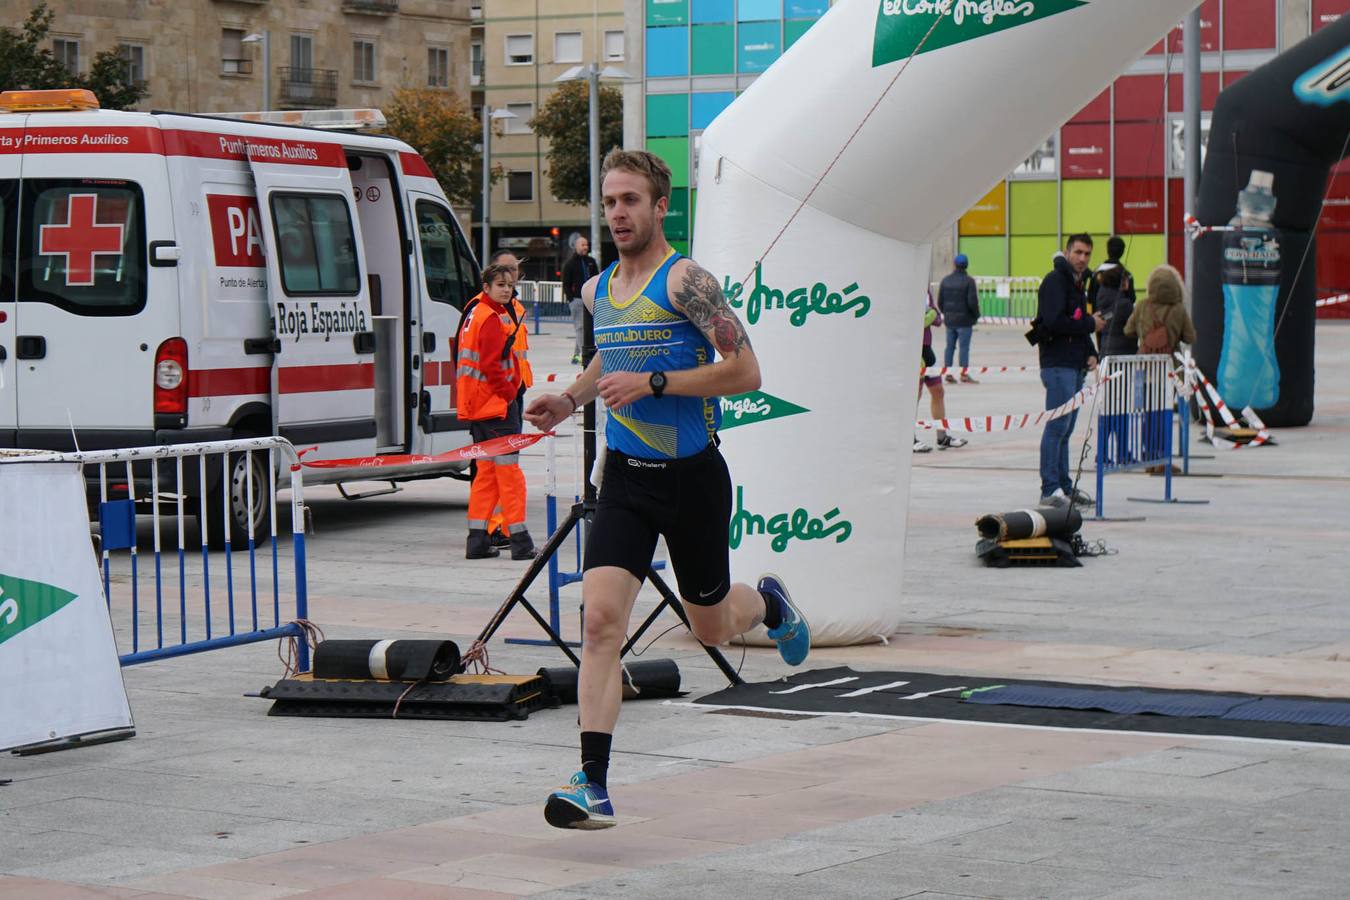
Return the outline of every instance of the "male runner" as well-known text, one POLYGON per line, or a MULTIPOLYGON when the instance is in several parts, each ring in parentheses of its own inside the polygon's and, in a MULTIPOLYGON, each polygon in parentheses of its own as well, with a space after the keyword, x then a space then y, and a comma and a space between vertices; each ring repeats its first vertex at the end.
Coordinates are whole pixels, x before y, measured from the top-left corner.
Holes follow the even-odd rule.
POLYGON ((593 315, 597 354, 568 392, 536 398, 525 411, 527 421, 548 431, 582 405, 599 396, 608 407, 604 477, 583 563, 584 633, 578 692, 582 770, 546 800, 545 819, 557 828, 599 829, 616 824, 606 784, 611 742, 621 703, 620 649, 637 594, 650 567, 658 536, 664 536, 693 633, 703 643, 716 646, 763 623, 787 664, 800 665, 810 649, 810 630, 778 576, 763 575, 756 586, 730 583, 728 536, 732 495, 729 472, 718 450, 719 396, 758 389, 759 366, 744 327, 729 306, 714 276, 670 247, 662 232, 670 195, 670 169, 651 152, 614 150, 607 155, 602 166, 602 203, 620 259, 585 284, 581 296, 593 315))

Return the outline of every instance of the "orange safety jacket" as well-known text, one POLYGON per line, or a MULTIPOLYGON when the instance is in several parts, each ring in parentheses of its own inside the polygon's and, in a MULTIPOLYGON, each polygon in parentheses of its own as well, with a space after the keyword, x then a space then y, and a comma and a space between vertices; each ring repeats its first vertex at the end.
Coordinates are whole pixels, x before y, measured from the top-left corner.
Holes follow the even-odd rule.
POLYGON ((521 385, 514 344, 521 329, 512 312, 481 294, 473 299, 458 334, 456 391, 457 417, 465 421, 477 421, 504 418, 521 385))

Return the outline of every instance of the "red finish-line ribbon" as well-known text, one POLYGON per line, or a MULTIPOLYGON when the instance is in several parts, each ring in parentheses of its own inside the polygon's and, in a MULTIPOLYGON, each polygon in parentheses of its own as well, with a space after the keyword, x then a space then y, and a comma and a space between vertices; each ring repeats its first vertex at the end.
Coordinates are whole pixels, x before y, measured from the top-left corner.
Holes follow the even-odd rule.
POLYGON ((1066 416, 1077 410, 1104 385, 1123 373, 1113 373, 1095 384, 1087 385, 1062 405, 1053 409, 1028 414, 965 417, 934 420, 920 420, 915 423, 917 428, 964 432, 984 432, 1009 431, 1038 426, 1046 422, 1066 416))
POLYGON ((355 458, 302 461, 302 466, 314 468, 374 468, 455 461, 469 461, 481 458, 510 455, 518 452, 553 434, 553 431, 527 435, 521 434, 499 437, 435 455, 383 455, 355 458))

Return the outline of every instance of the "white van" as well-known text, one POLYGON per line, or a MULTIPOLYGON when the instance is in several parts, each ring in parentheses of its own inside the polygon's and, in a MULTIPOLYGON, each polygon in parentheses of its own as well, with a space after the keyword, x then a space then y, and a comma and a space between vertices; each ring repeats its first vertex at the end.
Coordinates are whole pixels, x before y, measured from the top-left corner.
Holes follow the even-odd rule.
MULTIPOLYGON (((412 147, 389 137, 190 115, 100 110, 88 91, 25 91, 0 94, 0 447, 84 450, 280 435, 299 448, 316 447, 306 459, 340 459, 398 453, 435 454, 467 443, 467 425, 455 418, 450 341, 464 303, 479 291, 478 265, 432 172, 412 147)), ((380 481, 463 475, 463 463, 381 467, 380 481)), ((369 469, 307 469, 306 483, 369 480, 369 469)), ((245 522, 242 456, 230 478, 240 486, 234 520, 245 522)), ((340 111, 322 111, 338 125, 345 124, 340 111)), ((219 471, 208 475, 208 488, 218 487, 219 471)))

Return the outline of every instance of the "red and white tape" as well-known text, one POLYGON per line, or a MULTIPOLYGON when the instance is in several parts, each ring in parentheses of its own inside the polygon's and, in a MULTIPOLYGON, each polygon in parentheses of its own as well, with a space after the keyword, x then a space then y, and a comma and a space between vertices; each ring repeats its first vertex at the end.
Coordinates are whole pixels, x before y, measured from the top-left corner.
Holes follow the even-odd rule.
MULTIPOLYGON (((512 455, 554 433, 552 431, 526 435, 522 434, 499 437, 435 455, 413 455, 409 454, 381 455, 367 457, 308 461, 301 459, 301 466, 312 468, 375 468, 461 460, 468 461, 482 458, 512 455)), ((299 452, 301 457, 315 448, 311 447, 299 452)))
POLYGON ((1206 421, 1206 440, 1217 449, 1233 450, 1263 445, 1271 441, 1271 434, 1254 410, 1249 406, 1242 411, 1243 418, 1258 432, 1249 442, 1240 443, 1219 436, 1215 433, 1214 410, 1218 413, 1228 428, 1242 427, 1228 407, 1215 386, 1207 379, 1189 354, 1176 353, 1176 357, 1181 361, 1183 374, 1181 381, 1195 398, 1206 421), (1207 393, 1214 406, 1206 398, 1207 393))
POLYGON ((974 367, 969 366, 965 367, 952 367, 930 368, 924 367, 920 369, 920 377, 935 377, 947 375, 988 375, 1031 372, 1029 371, 1039 371, 1039 367, 1023 366, 990 366, 974 367))
POLYGON ((1205 226, 1193 214, 1187 213, 1183 217, 1184 229, 1190 239, 1194 240, 1207 233, 1214 232, 1225 232, 1235 230, 1232 226, 1205 226))
POLYGON ((1029 325, 1033 317, 1012 317, 984 316, 982 315, 978 320, 977 324, 998 325, 1029 325))
POLYGON ((1319 299, 1315 302, 1315 306, 1319 308, 1343 304, 1350 303, 1350 292, 1319 299))
POLYGON ((937 429, 946 431, 969 432, 986 432, 1009 431, 1038 426, 1046 422, 1066 416, 1077 410, 1105 384, 1121 374, 1115 373, 1093 384, 1086 386, 1063 404, 1053 409, 1019 415, 981 416, 916 421, 916 427, 928 430, 937 429))

